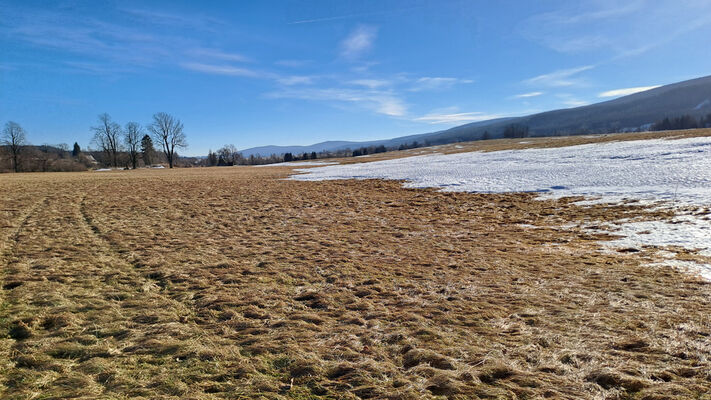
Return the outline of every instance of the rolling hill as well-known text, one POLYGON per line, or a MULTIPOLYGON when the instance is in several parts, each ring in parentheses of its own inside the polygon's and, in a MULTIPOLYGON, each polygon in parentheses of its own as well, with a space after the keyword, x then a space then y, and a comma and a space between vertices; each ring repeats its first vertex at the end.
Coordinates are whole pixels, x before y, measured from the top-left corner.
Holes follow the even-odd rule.
POLYGON ((389 148, 418 141, 439 144, 482 139, 485 135, 491 138, 502 138, 504 129, 512 123, 528 126, 530 136, 547 136, 631 131, 644 128, 665 117, 674 117, 688 114, 697 117, 711 113, 711 76, 707 76, 663 86, 642 92, 595 104, 573 108, 549 111, 521 117, 496 119, 471 123, 439 131, 405 136, 384 140, 360 142, 336 141, 329 141, 306 146, 267 146, 250 148, 242 151, 243 156, 291 153, 298 154, 306 152, 335 151, 352 148, 383 145, 389 148))

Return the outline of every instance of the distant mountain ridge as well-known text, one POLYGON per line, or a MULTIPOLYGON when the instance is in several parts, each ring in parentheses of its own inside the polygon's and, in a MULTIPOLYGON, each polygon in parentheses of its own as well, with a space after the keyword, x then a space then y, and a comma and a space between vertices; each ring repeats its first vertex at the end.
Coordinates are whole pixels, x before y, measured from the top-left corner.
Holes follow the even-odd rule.
POLYGON ((417 141, 421 143, 425 141, 433 145, 487 138, 502 138, 507 125, 515 124, 527 126, 530 137, 632 131, 649 125, 665 117, 674 117, 687 114, 697 118, 711 113, 711 76, 707 76, 663 86, 657 88, 607 101, 574 108, 554 110, 521 117, 503 118, 471 123, 439 131, 398 137, 391 139, 359 142, 347 141, 329 141, 306 146, 265 146, 246 149, 241 151, 244 156, 292 153, 296 154, 326 151, 332 151, 382 145, 391 148, 417 141))

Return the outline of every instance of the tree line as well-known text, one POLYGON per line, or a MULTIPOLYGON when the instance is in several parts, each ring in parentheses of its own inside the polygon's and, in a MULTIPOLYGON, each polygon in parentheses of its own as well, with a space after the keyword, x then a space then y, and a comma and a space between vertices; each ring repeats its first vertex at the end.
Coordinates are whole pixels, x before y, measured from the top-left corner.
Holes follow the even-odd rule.
POLYGON ((153 121, 144 129, 139 123, 132 121, 128 122, 124 127, 113 121, 109 114, 103 113, 98 116, 98 124, 90 128, 94 133, 92 143, 98 146, 110 166, 117 167, 121 166, 120 161, 120 154, 127 154, 129 164, 134 170, 138 167, 139 155, 145 165, 151 165, 155 156, 154 140, 158 143, 170 168, 173 168, 178 157, 177 148, 187 148, 187 141, 183 129, 183 125, 180 120, 167 113, 160 112, 153 115, 153 121))
POLYGON ((35 146, 28 142, 26 130, 19 124, 13 121, 8 121, 3 127, 0 133, 0 165, 0 171, 28 172, 67 171, 82 171, 91 166, 90 160, 81 157, 76 154, 78 146, 75 142, 74 148, 71 152, 67 144, 52 145, 46 144, 35 146))
POLYGON ((711 113, 704 116, 702 116, 697 119, 692 116, 687 114, 673 118, 666 117, 652 124, 650 128, 651 131, 679 130, 705 128, 711 127, 711 113))
POLYGON ((67 144, 52 145, 46 144, 39 146, 32 145, 27 138, 27 133, 21 125, 13 121, 8 121, 4 126, 0 135, 0 164, 0 171, 7 170, 16 172, 81 171, 101 163, 105 166, 114 167, 137 168, 142 161, 144 165, 149 166, 156 162, 165 162, 173 169, 178 159, 177 150, 188 146, 183 129, 183 125, 180 120, 166 113, 160 112, 153 115, 152 121, 144 129, 139 123, 131 121, 122 126, 112 120, 111 115, 104 113, 99 115, 97 124, 89 128, 94 134, 90 143, 97 147, 97 151, 91 150, 83 151, 76 141, 70 151, 67 144), (156 151, 154 145, 156 141, 161 151, 156 151))

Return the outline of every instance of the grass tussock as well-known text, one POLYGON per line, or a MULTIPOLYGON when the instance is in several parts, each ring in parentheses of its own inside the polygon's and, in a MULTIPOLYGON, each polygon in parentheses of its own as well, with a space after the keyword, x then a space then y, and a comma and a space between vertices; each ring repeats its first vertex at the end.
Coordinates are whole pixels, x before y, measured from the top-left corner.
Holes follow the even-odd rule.
POLYGON ((610 222, 620 218, 651 219, 669 216, 631 203, 614 206, 576 206, 573 199, 539 201, 529 194, 471 194, 402 189, 398 182, 368 181, 299 182, 282 180, 288 169, 239 167, 218 169, 3 176, 0 182, 0 261, 0 398, 186 398, 347 399, 594 398, 629 399, 700 398, 711 391, 711 284, 669 268, 644 266, 655 258, 653 248, 631 253, 601 252, 599 241, 610 237, 567 226, 610 222))

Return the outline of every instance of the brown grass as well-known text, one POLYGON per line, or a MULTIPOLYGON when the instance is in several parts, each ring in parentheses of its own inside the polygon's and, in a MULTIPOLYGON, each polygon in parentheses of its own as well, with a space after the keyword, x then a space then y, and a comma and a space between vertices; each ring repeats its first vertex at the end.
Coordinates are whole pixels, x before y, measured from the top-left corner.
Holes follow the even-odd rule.
POLYGON ((570 223, 601 223, 622 218, 658 218, 666 215, 632 205, 576 207, 571 199, 539 201, 529 194, 471 194, 402 189, 398 182, 371 181, 285 182, 286 168, 224 168, 93 173, 3 175, 0 179, 0 251, 3 270, 0 315, 0 398, 264 398, 268 399, 575 398, 705 398, 711 390, 711 285, 670 268, 644 266, 654 257, 651 251, 612 254, 599 251, 606 236, 559 226, 570 223))

